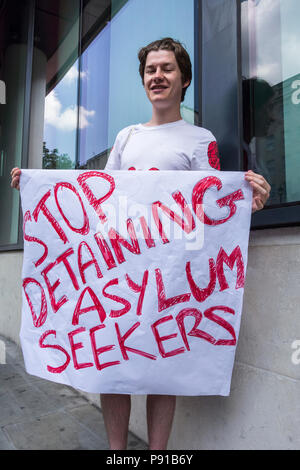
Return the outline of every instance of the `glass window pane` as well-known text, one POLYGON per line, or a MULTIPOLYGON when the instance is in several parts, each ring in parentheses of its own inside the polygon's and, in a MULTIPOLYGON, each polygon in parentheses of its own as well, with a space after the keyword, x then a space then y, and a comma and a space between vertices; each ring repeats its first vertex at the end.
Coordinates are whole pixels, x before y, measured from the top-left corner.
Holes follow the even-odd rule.
POLYGON ((245 0, 241 2, 242 12, 242 57, 244 107, 244 155, 245 166, 263 174, 270 182, 272 189, 269 205, 294 202, 300 200, 300 188, 298 182, 300 174, 300 136, 299 132, 300 116, 300 33, 298 17, 299 6, 297 0, 245 0))
MULTIPOLYGON (((184 43, 194 64, 194 0, 154 0, 150 2, 146 0, 114 0, 110 2, 99 2, 98 7, 98 33, 85 49, 81 57, 80 128, 80 141, 79 166, 103 168, 106 162, 107 152, 112 146, 118 132, 123 128, 131 124, 148 121, 151 116, 151 107, 146 97, 139 72, 139 65, 137 54, 140 48, 153 41, 163 37, 170 36, 184 43)), ((182 104, 182 117, 194 124, 194 87, 193 82, 187 91, 185 100, 182 104)), ((91 19, 91 9, 84 12, 84 18, 87 13, 89 18, 83 21, 85 25, 90 21, 95 31, 96 20, 91 19)), ((89 32, 85 30, 86 35, 90 39, 89 32)))
POLYGON ((71 67, 65 75, 57 84, 46 96, 45 100, 44 123, 43 150, 43 169, 49 169, 54 168, 67 169, 75 168, 76 152, 76 141, 78 121, 77 96, 78 96, 78 59, 71 67))
POLYGON ((80 82, 81 88, 80 113, 80 127, 79 131, 80 139, 80 146, 79 161, 81 168, 90 160, 88 167, 99 167, 99 161, 103 152, 105 158, 108 147, 108 122, 109 100, 109 73, 110 45, 110 23, 108 23, 96 37, 82 55, 81 60, 81 67, 80 82))
POLYGON ((300 124, 300 56, 299 52, 300 44, 299 13, 299 4, 296 0, 280 1, 281 31, 281 44, 282 64, 283 86, 282 84, 283 100, 284 124, 285 146, 285 155, 286 199, 289 202, 300 200, 300 189, 299 185, 300 167, 300 134, 299 130, 300 124))
POLYGON ((10 188, 10 172, 13 167, 21 166, 23 131, 26 65, 27 53, 28 19, 28 10, 29 6, 27 1, 21 2, 13 0, 7 2, 1 2, 0 9, 0 125, 0 210, 1 216, 0 245, 9 245, 18 243, 19 196, 19 192, 10 188))
POLYGON ((78 115, 78 75, 79 65, 78 56, 79 46, 80 0, 49 1, 45 0, 37 0, 35 11, 35 41, 33 54, 32 93, 37 98, 31 100, 31 132, 29 158, 29 166, 36 168, 54 169, 58 168, 62 169, 75 168, 77 141, 78 115))

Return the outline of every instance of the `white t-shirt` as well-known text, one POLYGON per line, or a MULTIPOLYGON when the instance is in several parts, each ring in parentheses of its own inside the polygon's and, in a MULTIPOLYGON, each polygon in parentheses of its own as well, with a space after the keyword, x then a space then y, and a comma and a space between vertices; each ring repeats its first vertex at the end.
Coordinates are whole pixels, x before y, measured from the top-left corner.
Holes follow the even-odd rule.
POLYGON ((156 126, 146 126, 139 124, 122 129, 118 134, 104 170, 205 170, 220 169, 216 139, 209 130, 190 124, 182 119, 174 122, 156 126))

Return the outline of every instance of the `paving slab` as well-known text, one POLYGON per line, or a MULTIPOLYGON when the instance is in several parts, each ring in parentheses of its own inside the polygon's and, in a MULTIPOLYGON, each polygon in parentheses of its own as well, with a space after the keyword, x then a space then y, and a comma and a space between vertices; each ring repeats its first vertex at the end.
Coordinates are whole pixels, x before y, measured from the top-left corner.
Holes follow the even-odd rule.
MULTIPOLYGON (((26 372, 20 347, 11 341, 0 335, 0 340, 5 341, 5 364, 0 364, 0 450, 109 450, 102 413, 99 407, 89 401, 82 395, 71 387, 42 379, 31 375, 26 372)), ((146 450, 148 445, 133 434, 129 432, 128 445, 128 450, 146 450)))
POLYGON ((18 450, 35 450, 39 449, 48 450, 86 450, 107 449, 104 440, 97 437, 85 427, 81 425, 70 417, 68 413, 62 412, 57 412, 35 418, 29 421, 21 422, 5 426, 5 432, 18 450))
POLYGON ((15 448, 12 443, 7 437, 2 429, 0 429, 0 449, 1 451, 6 450, 15 450, 15 448))

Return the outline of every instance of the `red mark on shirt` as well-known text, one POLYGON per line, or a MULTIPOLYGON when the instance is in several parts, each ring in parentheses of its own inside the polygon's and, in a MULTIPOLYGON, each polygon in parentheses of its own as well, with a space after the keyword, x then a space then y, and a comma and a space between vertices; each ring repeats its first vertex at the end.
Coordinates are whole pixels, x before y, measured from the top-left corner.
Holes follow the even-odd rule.
POLYGON ((217 170, 220 170, 220 164, 219 153, 217 143, 218 142, 214 141, 210 143, 208 147, 208 160, 211 167, 217 170))
MULTIPOLYGON (((159 171, 159 169, 155 167, 152 167, 148 170, 155 170, 159 171)), ((127 169, 129 170, 135 170, 137 169, 133 166, 132 166, 127 169)))

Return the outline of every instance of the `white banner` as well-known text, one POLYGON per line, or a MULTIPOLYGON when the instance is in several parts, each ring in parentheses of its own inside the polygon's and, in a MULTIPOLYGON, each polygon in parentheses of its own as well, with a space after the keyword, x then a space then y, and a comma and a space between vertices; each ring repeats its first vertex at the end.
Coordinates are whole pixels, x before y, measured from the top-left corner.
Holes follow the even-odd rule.
POLYGON ((27 371, 31 374, 88 392, 106 393, 197 395, 228 395, 241 318, 251 212, 252 189, 241 172, 189 171, 128 172, 124 171, 22 170, 20 185, 24 223, 24 257, 22 279, 23 308, 20 337, 27 371))

